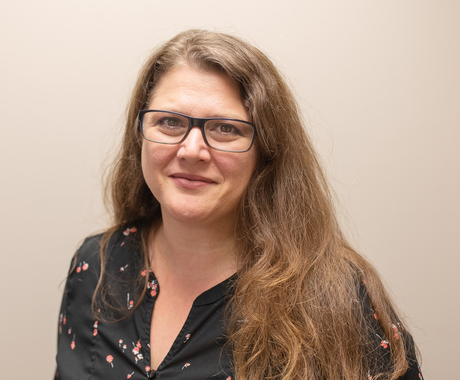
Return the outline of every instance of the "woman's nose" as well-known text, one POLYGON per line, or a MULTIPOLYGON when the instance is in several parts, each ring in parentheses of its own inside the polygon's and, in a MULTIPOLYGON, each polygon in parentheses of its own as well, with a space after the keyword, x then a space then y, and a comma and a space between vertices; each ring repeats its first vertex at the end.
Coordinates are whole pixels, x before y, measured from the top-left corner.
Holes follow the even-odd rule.
POLYGON ((199 127, 193 127, 190 131, 187 137, 181 144, 177 154, 179 158, 183 158, 190 162, 205 161, 210 161, 210 148, 206 144, 203 137, 202 133, 199 127))

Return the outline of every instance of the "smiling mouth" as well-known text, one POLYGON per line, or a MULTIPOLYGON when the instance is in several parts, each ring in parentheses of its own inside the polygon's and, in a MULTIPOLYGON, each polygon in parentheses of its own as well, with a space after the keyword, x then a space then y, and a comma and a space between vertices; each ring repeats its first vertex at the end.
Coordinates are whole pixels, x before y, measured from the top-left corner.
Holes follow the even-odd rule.
POLYGON ((192 182, 201 182, 210 183, 214 183, 216 182, 208 178, 199 176, 184 174, 174 174, 170 176, 175 179, 186 180, 192 182))

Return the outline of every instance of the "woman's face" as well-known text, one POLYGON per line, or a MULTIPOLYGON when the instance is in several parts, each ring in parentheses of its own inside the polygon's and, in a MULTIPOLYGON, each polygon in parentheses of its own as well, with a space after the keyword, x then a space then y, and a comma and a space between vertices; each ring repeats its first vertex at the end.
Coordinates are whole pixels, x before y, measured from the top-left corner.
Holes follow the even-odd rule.
MULTIPOLYGON (((205 145, 200 128, 194 127, 182 143, 173 145, 163 145, 143 139, 142 152, 142 169, 147 184, 161 206, 163 220, 170 218, 176 220, 210 225, 214 227, 234 224, 236 207, 242 196, 255 169, 258 154, 254 145, 248 152, 238 153, 217 151, 205 145)), ((154 90, 148 109, 172 111, 199 118, 224 117, 248 121, 248 113, 241 99, 239 88, 226 74, 212 72, 208 72, 185 65, 178 65, 165 72, 154 90)))

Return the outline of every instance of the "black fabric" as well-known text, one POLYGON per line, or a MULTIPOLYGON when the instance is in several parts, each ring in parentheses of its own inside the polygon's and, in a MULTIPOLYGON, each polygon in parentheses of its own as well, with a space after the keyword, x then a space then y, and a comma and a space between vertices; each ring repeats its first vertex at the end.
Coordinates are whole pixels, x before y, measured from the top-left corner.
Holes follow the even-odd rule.
MULTIPOLYGON (((140 234, 135 226, 131 226, 115 233, 109 244, 109 253, 106 267, 107 281, 113 281, 115 291, 113 295, 119 302, 119 306, 129 309, 136 302, 139 292, 133 280, 139 276, 149 276, 149 286, 141 304, 129 318, 118 322, 104 323, 95 319, 92 313, 91 304, 100 274, 100 262, 99 255, 101 235, 87 238, 78 251, 76 257, 76 265, 69 273, 64 293, 59 320, 57 366, 55 380, 93 379, 102 380, 128 379, 199 380, 207 379, 220 380, 230 380, 234 378, 230 351, 226 344, 224 324, 225 309, 232 293, 234 278, 228 279, 203 293, 195 299, 187 320, 167 355, 156 371, 150 370, 150 324, 155 301, 161 289, 153 273, 142 270, 140 238, 140 234)), ((373 323, 377 349, 381 351, 384 359, 390 354, 376 319, 373 323)), ((414 355, 410 354, 411 367, 403 378, 405 380, 417 380, 422 378, 414 355)), ((373 312, 364 290, 362 295, 366 310, 373 312)), ((409 353, 413 352, 413 346, 409 340, 409 353)))

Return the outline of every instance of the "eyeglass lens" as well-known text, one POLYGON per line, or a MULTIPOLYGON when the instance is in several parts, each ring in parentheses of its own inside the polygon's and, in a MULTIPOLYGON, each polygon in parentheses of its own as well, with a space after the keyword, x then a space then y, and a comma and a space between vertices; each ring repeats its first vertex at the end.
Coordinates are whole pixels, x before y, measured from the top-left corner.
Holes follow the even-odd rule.
MULTIPOLYGON (((254 129, 252 125, 243 121, 220 119, 212 119, 206 121, 204 127, 204 132, 209 146, 217 149, 231 151, 244 151, 250 148, 254 137, 254 129)), ((166 144, 173 144, 181 142, 188 130, 190 121, 187 117, 173 113, 158 111, 147 112, 143 115, 142 124, 144 137, 148 140, 155 142, 166 144)))

